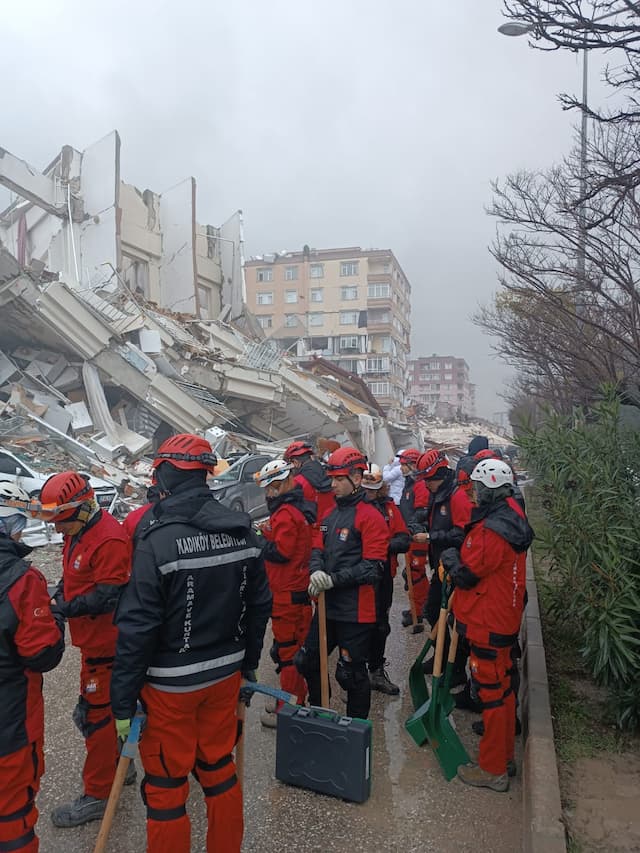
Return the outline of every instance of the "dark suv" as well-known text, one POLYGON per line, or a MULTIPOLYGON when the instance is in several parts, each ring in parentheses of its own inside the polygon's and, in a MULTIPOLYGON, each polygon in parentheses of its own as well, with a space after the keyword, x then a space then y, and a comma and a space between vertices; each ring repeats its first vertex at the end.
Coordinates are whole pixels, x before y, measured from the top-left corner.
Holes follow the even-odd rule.
POLYGON ((262 467, 274 457, 267 455, 247 454, 242 456, 232 463, 229 468, 208 482, 215 496, 220 502, 231 509, 246 512, 254 519, 260 519, 266 517, 268 513, 266 506, 264 489, 260 488, 253 477, 262 467))

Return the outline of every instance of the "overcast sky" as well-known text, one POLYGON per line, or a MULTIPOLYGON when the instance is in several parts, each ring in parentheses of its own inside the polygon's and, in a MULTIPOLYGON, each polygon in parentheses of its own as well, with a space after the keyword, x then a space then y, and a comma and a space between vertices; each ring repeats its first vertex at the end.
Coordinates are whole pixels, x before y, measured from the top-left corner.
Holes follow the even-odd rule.
MULTIPOLYGON (((122 137, 122 179, 159 192, 191 174, 197 178, 199 222, 220 223, 239 207, 244 211, 247 256, 275 250, 355 245, 393 249, 413 287, 413 355, 450 354, 467 358, 477 387, 478 412, 488 417, 507 408, 499 396, 509 370, 490 355, 491 342, 469 319, 478 304, 489 301, 496 288, 496 267, 487 250, 496 226, 484 211, 491 199, 490 181, 515 170, 543 168, 559 160, 571 145, 575 116, 560 111, 557 92, 578 90, 581 70, 575 55, 532 51, 524 38, 506 38, 495 31, 501 20, 501 0, 239 0, 223 2, 119 0, 25 0, 3 4, 0 67, 4 83, 0 119, 0 145, 42 169, 66 143, 80 150, 115 128, 122 137)), ((595 64, 591 75, 595 99, 601 93, 595 64)))

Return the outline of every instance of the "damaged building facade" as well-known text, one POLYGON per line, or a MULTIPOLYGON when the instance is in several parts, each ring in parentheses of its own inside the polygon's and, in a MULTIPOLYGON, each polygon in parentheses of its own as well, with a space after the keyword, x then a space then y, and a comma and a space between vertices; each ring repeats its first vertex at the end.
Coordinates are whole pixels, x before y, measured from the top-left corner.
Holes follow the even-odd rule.
POLYGON ((238 210, 223 226, 199 225, 196 213, 196 181, 190 177, 165 193, 141 192, 120 180, 120 140, 115 131, 81 153, 67 145, 42 173, 0 147, 0 183, 17 196, 0 216, 0 413, 5 420, 20 414, 58 438, 77 443, 106 463, 130 462, 147 453, 172 432, 189 431, 210 435, 218 444, 231 436, 237 446, 250 450, 264 445, 282 446, 293 437, 325 437, 358 444, 374 460, 385 462, 395 446, 410 441, 405 424, 389 424, 367 390, 338 370, 322 370, 322 364, 298 365, 263 337, 253 316, 246 310, 242 261, 242 216, 238 210))

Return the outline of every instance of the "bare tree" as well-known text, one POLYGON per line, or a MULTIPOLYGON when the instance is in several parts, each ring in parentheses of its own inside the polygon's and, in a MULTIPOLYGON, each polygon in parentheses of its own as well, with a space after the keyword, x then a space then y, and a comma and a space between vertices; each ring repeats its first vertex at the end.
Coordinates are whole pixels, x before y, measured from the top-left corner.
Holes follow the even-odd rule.
POLYGON ((586 201, 576 206, 583 178, 578 155, 574 153, 559 166, 540 173, 520 172, 494 184, 494 199, 489 213, 499 221, 491 252, 501 267, 499 278, 501 288, 493 304, 480 310, 474 321, 497 338, 496 351, 516 368, 520 378, 514 395, 547 400, 562 410, 594 398, 601 383, 633 384, 640 371, 640 295, 636 283, 640 277, 640 209, 634 188, 623 187, 609 180, 636 146, 636 133, 625 124, 599 125, 589 146, 590 169, 586 201), (584 257, 584 271, 578 260, 584 257))

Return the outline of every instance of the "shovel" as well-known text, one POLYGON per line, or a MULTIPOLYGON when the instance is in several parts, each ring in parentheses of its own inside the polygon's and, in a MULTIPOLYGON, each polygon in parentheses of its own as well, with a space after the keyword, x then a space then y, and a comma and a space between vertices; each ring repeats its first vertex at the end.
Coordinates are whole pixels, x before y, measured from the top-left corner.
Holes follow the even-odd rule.
POLYGON ((413 584, 409 554, 405 554, 405 568, 407 580, 408 593, 410 609, 412 621, 412 634, 422 633, 424 631, 424 627, 423 623, 418 622, 417 611, 415 601, 413 584))
POLYGON ((429 693, 425 676, 422 664, 437 635, 438 627, 437 622, 428 637, 427 640, 412 666, 409 673, 408 682, 414 710, 416 710, 426 703, 429 698, 429 693))
POLYGON ((443 690, 442 703, 445 713, 448 717, 455 706, 455 700, 450 691, 452 677, 458 645, 459 637, 456 627, 455 618, 453 624, 451 631, 451 637, 447 662, 444 678, 442 684, 442 692, 443 690))
POLYGON ((327 638, 326 617, 326 609, 325 592, 323 591, 318 594, 318 618, 319 640, 320 667, 321 685, 321 703, 323 708, 329 708, 329 699, 330 693, 329 686, 328 663, 327 638))
POLYGON ((438 626, 432 683, 432 696, 423 706, 419 708, 405 724, 408 732, 419 746, 428 740, 448 782, 455 776, 460 765, 469 762, 469 756, 448 719, 448 715, 442 701, 443 689, 442 680, 442 664, 445 638, 447 614, 446 584, 443 584, 443 594, 438 626))

